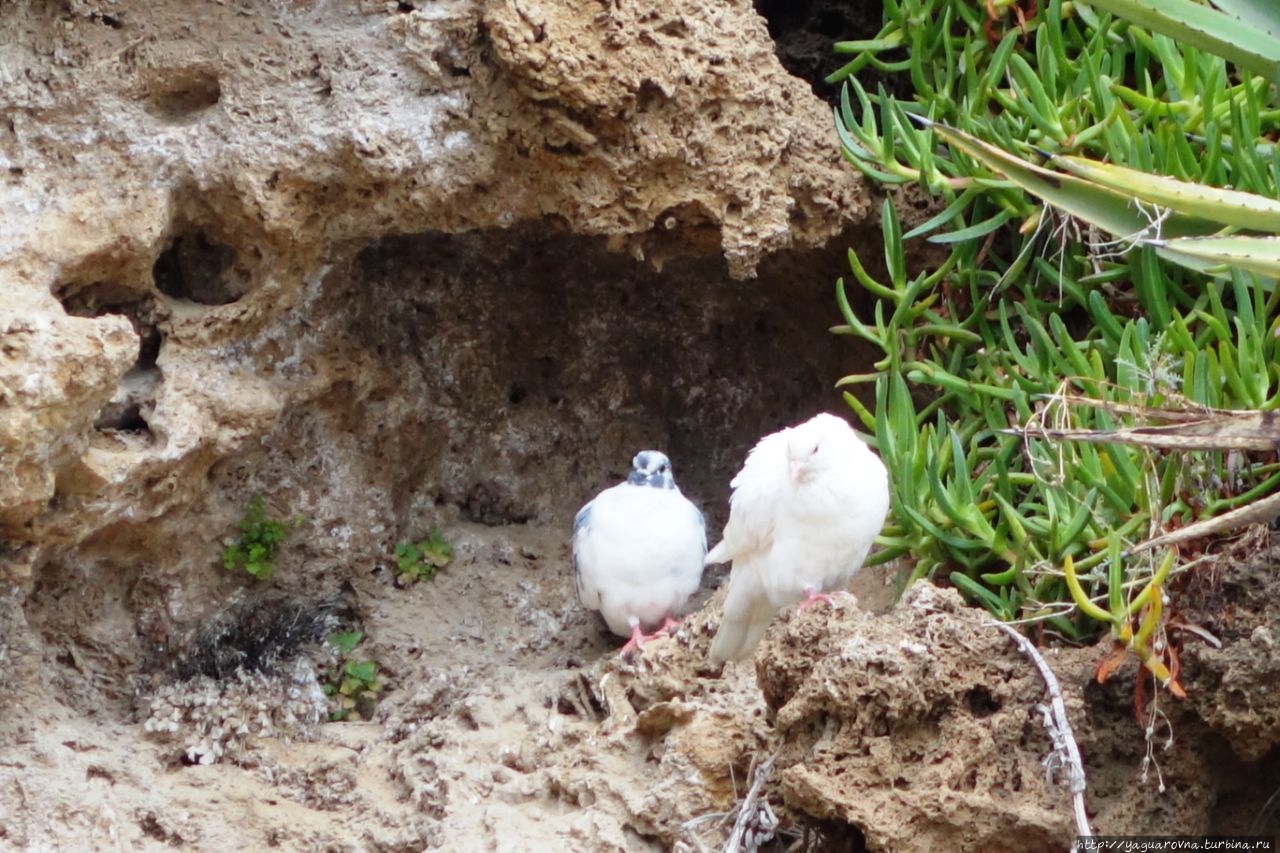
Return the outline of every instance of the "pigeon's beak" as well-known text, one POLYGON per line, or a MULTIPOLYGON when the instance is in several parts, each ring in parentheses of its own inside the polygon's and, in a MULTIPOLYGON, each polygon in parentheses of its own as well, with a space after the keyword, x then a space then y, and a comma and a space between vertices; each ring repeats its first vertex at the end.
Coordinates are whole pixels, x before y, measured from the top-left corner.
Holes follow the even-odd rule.
POLYGON ((627 481, 633 485, 643 486, 660 487, 663 483, 663 475, 657 471, 649 471, 633 470, 627 481))
POLYGON ((806 478, 806 470, 804 461, 792 458, 788 460, 789 470, 789 475, 792 482, 798 484, 803 482, 806 478))

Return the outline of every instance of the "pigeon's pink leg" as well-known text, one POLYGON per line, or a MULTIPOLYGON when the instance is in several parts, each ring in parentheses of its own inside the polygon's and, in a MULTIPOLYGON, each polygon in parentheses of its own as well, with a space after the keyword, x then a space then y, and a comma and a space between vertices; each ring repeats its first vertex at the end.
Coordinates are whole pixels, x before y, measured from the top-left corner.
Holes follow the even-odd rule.
POLYGON ((817 592, 815 588, 806 588, 806 599, 800 603, 797 613, 801 613, 813 606, 819 601, 823 601, 829 606, 835 606, 833 602, 830 594, 817 592))
POLYGON ((670 636, 674 629, 678 628, 680 624, 679 620, 673 619, 669 614, 664 617, 664 621, 662 627, 660 628, 651 635, 652 637, 663 636, 670 636))
POLYGON ((626 658, 632 650, 643 651, 644 643, 649 638, 642 631, 638 623, 631 624, 631 633, 630 638, 620 651, 620 657, 626 658))
POLYGON ((644 643, 652 639, 670 636, 673 629, 679 626, 680 622, 667 615, 661 628, 648 635, 644 634, 637 622, 631 625, 631 636, 620 652, 620 656, 625 657, 633 650, 643 651, 644 643))

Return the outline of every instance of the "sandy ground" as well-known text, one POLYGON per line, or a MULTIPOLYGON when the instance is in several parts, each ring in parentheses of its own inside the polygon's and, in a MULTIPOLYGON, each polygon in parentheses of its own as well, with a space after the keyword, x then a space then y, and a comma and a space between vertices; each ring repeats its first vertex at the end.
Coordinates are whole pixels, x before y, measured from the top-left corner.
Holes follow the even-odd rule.
MULTIPOLYGON (((138 631, 135 614, 106 602, 98 623, 41 649, 0 642, 13 682, 39 688, 12 694, 0 730, 0 849, 41 851, 252 850, 342 851, 493 850, 717 850, 723 844, 757 763, 776 753, 779 765, 762 794, 782 826, 768 850, 1049 850, 1072 835, 1066 793, 1046 783, 1040 762, 1050 748, 1037 710, 1044 688, 1030 663, 954 594, 923 586, 895 607, 884 569, 867 569, 854 581, 859 602, 779 617, 754 661, 715 670, 705 658, 716 623, 715 573, 674 639, 652 641, 637 662, 618 661, 618 640, 575 600, 565 530, 543 525, 484 526, 457 520, 444 526, 457 556, 435 579, 401 589, 386 566, 349 566, 347 594, 366 639, 354 656, 377 660, 386 689, 368 721, 307 724, 285 720, 334 669, 331 658, 313 645, 266 677, 173 683, 149 658, 134 659, 93 638, 138 631), (220 737, 232 748, 209 765, 187 750, 202 740, 189 719, 214 713, 268 716, 276 726, 272 736, 220 737), (158 697, 180 697, 189 713, 174 733, 148 732, 158 697)), ((1047 650, 1060 678, 1088 767, 1090 812, 1099 827, 1114 831, 1241 831, 1251 822, 1271 820, 1262 800, 1271 788, 1240 789, 1240 779, 1276 776, 1272 758, 1233 759, 1188 703, 1163 705, 1177 742, 1154 748, 1160 773, 1141 778, 1144 748, 1130 708, 1133 672, 1129 666, 1102 687, 1091 682, 1100 649, 1047 650)), ((282 560, 272 601, 326 601, 332 591, 295 589, 320 582, 282 560)), ((1254 588, 1248 576, 1213 594, 1235 609, 1254 588)), ((0 638, 18 638, 10 605, 0 638)), ((1192 697, 1211 699, 1209 680, 1192 697)), ((1209 667, 1213 660, 1198 655, 1189 666, 1209 667)))
MULTIPOLYGON (((10 735, 0 768, 0 847, 31 850, 276 849, 295 850, 417 850, 428 846, 454 850, 548 850, 659 849, 631 827, 630 811, 643 802, 654 767, 645 744, 627 733, 607 733, 593 695, 597 664, 612 661, 619 642, 574 600, 563 531, 522 526, 491 528, 461 523, 451 531, 457 558, 432 580, 400 590, 386 569, 367 574, 355 584, 366 640, 356 655, 376 659, 389 686, 371 722, 326 722, 290 739, 252 739, 244 755, 205 766, 183 761, 185 730, 167 739, 148 734, 138 715, 111 701, 88 714, 56 698, 35 717, 7 720, 10 735)), ((69 664, 50 659, 43 665, 68 669, 59 677, 87 691, 124 673, 99 670, 99 661, 84 659, 69 664)))

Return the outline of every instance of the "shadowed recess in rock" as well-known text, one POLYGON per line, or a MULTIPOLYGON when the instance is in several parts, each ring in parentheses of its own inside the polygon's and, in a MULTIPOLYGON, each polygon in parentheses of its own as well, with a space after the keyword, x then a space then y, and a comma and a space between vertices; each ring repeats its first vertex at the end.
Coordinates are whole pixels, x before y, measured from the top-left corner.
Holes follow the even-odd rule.
POLYGON ((220 101, 222 93, 220 81, 214 72, 198 68, 172 68, 158 72, 149 85, 142 101, 144 109, 154 117, 173 124, 186 124, 194 121, 220 101))
POLYGON ((521 228, 456 235, 431 234, 386 239, 362 251, 348 274, 334 274, 324 286, 354 345, 366 350, 387 376, 382 382, 366 371, 362 391, 342 402, 363 412, 352 424, 383 461, 410 474, 395 488, 398 507, 430 500, 458 506, 467 519, 493 524, 569 516, 594 489, 621 478, 637 447, 661 447, 672 457, 684 488, 718 514, 731 471, 758 435, 823 410, 843 407, 832 383, 866 358, 858 343, 827 332, 835 315, 833 286, 842 259, 837 251, 784 252, 765 263, 756 281, 732 282, 719 259, 671 262, 661 271, 605 248, 604 241, 521 228), (408 408, 387 403, 392 395, 415 402, 408 408))
MULTIPOLYGON (((851 3, 840 0, 754 0, 756 11, 767 20, 769 32, 775 43, 775 52, 783 67, 791 74, 807 81, 818 96, 833 105, 839 104, 840 86, 825 83, 825 78, 850 61, 853 56, 835 53, 833 46, 836 42, 874 38, 881 29, 882 3, 851 3)), ((865 87, 874 92, 878 84, 883 84, 893 94, 908 94, 912 91, 909 81, 899 79, 904 75, 887 74, 868 66, 859 76, 865 87)))
POLYGON ((171 297, 205 305, 221 305, 235 302, 247 292, 248 288, 235 269, 236 251, 230 247, 213 242, 203 231, 197 230, 176 237, 158 257, 153 268, 154 285, 163 293, 171 297))
POLYGON ((164 336, 158 325, 160 312, 151 293, 140 293, 137 288, 110 281, 93 281, 88 283, 65 282, 53 290, 68 315, 83 317, 98 317, 111 314, 124 316, 129 320, 139 340, 138 359, 122 379, 111 399, 98 414, 93 423, 94 430, 149 434, 147 415, 154 407, 158 387, 162 379, 157 363, 164 336))

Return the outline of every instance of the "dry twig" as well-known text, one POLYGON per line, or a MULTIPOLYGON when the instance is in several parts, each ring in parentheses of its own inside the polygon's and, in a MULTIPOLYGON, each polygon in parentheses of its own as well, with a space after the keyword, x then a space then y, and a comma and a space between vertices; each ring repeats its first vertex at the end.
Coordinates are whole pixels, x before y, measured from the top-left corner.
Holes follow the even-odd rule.
POLYGON ((1082 759, 1068 719, 1059 682, 1044 658, 1031 642, 1005 623, 992 622, 1016 642, 1022 652, 1034 662, 1045 684, 1049 695, 1049 704, 1037 706, 1043 715, 1043 721, 1053 745, 1053 750, 1043 761, 1050 776, 1059 768, 1065 768, 1067 785, 1072 794, 1074 813, 1078 836, 1089 837, 1093 835, 1085 808, 1084 793, 1086 789, 1086 779, 1082 759))
POLYGON ((702 815, 685 822, 682 826, 682 836, 674 848, 678 851, 687 851, 694 848, 700 853, 712 853, 711 849, 697 836, 706 832, 708 827, 716 832, 720 830, 731 820, 735 821, 729 837, 721 849, 722 853, 755 853, 759 847, 773 838, 778 826, 778 822, 766 800, 762 799, 763 790, 770 777, 777 757, 776 753, 764 762, 753 766, 751 773, 753 779, 752 784, 745 797, 729 811, 702 815))
POLYGON ((1159 547, 1163 547, 1208 536, 1232 531, 1247 525, 1268 523, 1280 515, 1280 492, 1257 500, 1220 515, 1205 519, 1137 544, 1128 550, 1127 554, 1133 554, 1159 547))
POLYGON ((753 853, 762 845, 774 837, 778 822, 767 801, 761 798, 764 786, 769 779, 777 757, 776 753, 755 768, 752 784, 743 801, 739 804, 737 817, 731 834, 723 849, 723 853, 753 853))

